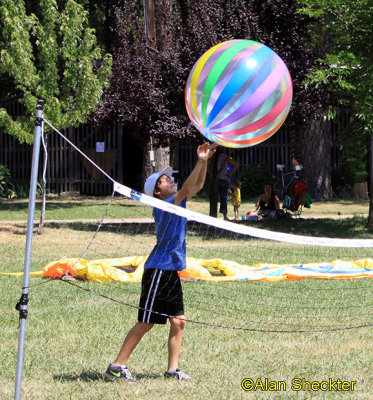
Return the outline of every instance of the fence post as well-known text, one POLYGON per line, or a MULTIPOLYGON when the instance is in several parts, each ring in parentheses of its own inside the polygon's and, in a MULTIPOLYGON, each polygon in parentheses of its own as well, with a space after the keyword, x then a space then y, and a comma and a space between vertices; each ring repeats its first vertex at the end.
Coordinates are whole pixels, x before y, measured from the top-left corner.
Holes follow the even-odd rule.
POLYGON ((15 390, 14 399, 19 400, 21 397, 21 389, 24 349, 26 325, 28 296, 29 288, 30 271, 32 244, 33 229, 35 209, 35 204, 37 185, 40 147, 43 119, 43 107, 44 103, 42 100, 38 100, 36 108, 36 119, 34 135, 33 153, 31 174, 30 183, 27 230, 26 243, 23 280, 22 293, 20 300, 16 307, 20 314, 19 317, 20 319, 18 345, 17 366, 16 373, 15 390))

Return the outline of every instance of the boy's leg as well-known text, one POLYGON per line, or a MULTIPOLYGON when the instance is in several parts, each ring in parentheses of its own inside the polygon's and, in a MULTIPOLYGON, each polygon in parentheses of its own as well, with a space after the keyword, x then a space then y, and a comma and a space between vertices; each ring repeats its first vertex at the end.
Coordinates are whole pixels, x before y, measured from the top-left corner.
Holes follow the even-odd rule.
POLYGON ((126 337, 123 344, 118 356, 113 365, 126 365, 128 359, 131 354, 144 335, 155 325, 151 323, 137 322, 129 332, 126 337))
POLYGON ((170 318, 170 325, 171 323, 169 338, 168 347, 169 353, 168 370, 164 373, 165 378, 170 378, 180 380, 192 381, 191 377, 182 371, 178 367, 178 362, 182 341, 183 336, 183 332, 186 322, 184 315, 179 315, 178 317, 170 318))
POLYGON ((186 324, 185 317, 184 315, 180 315, 175 318, 169 318, 170 324, 170 330, 168 344, 168 370, 175 370, 178 366, 178 361, 182 342, 183 336, 183 331, 186 324))
POLYGON ((124 380, 132 383, 136 382, 126 365, 128 359, 132 352, 146 332, 148 332, 154 325, 150 323, 146 323, 138 322, 129 332, 126 337, 123 344, 118 356, 116 360, 113 364, 110 364, 104 375, 104 379, 107 381, 120 380, 124 380))

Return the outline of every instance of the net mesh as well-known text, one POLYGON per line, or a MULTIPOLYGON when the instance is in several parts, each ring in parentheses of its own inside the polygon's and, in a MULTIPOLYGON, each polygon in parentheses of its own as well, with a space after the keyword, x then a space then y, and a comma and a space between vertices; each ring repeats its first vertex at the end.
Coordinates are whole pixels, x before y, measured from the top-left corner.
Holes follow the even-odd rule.
MULTIPOLYGON (((345 329, 372 324, 372 279, 336 279, 327 275, 322 279, 299 279, 307 274, 309 268, 304 264, 325 262, 320 264, 318 276, 322 276, 323 269, 328 274, 330 260, 346 261, 372 257, 372 248, 345 248, 326 246, 329 239, 325 239, 325 246, 316 246, 287 243, 242 234, 189 219, 187 239, 187 269, 199 266, 198 275, 184 276, 182 282, 187 319, 196 323, 236 329, 283 332, 318 331, 345 329), (293 272, 282 275, 284 269, 298 268, 293 272), (258 273, 252 277, 245 275, 248 270, 258 273), (245 273, 233 275, 241 268, 245 273), (275 269, 271 270, 271 263, 276 263, 275 269)), ((80 258, 95 260, 96 265, 105 265, 105 260, 110 259, 113 266, 131 277, 141 265, 156 243, 155 226, 152 217, 152 207, 133 199, 121 196, 115 191, 103 220, 92 241, 80 258), (127 209, 135 210, 137 217, 125 218, 127 209), (122 265, 122 258, 134 257, 129 263, 122 265)), ((114 299, 133 309, 135 319, 141 289, 139 282, 129 279, 128 283, 100 283, 99 287, 94 283, 88 281, 84 283, 84 288, 98 291, 100 295, 111 297, 112 285, 123 285, 120 297, 114 299)), ((264 236, 271 234, 276 236, 276 232, 263 231, 264 236)), ((229 226, 236 230, 235 223, 225 222, 229 226)))
MULTIPOLYGON (((108 276, 99 283, 89 280, 82 282, 66 282, 93 293, 120 303, 127 307, 136 322, 141 286, 139 282, 144 261, 156 243, 155 226, 152 214, 153 206, 188 218, 187 249, 187 271, 181 277, 187 321, 219 327, 253 331, 276 332, 301 332, 349 329, 373 324, 373 301, 372 296, 373 280, 368 278, 372 272, 370 267, 360 265, 347 268, 352 260, 368 260, 373 257, 373 241, 369 239, 337 239, 301 236, 255 228, 246 221, 235 223, 214 218, 172 205, 137 192, 112 180, 113 184, 113 193, 104 216, 79 260, 95 260, 93 266, 97 269, 108 265, 129 278, 125 283, 113 282, 108 276), (337 263, 331 264, 334 259, 337 263)), ((71 254, 67 257, 78 257, 71 254)))

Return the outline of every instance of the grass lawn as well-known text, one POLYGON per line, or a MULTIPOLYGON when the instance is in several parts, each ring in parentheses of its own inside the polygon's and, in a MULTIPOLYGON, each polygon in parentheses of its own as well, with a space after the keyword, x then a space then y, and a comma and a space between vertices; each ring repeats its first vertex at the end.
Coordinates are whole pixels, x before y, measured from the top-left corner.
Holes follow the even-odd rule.
MULTIPOLYGON (((138 381, 134 386, 124 382, 104 383, 101 375, 117 354, 125 335, 136 320, 138 310, 79 289, 65 282, 31 278, 29 313, 27 324, 23 377, 23 399, 89 400, 134 399, 307 399, 312 398, 335 399, 370 399, 373 395, 372 361, 373 357, 373 327, 313 333, 274 333, 255 331, 277 326, 339 326, 372 323, 372 280, 317 280, 289 281, 273 283, 257 282, 216 283, 188 282, 183 283, 188 318, 223 325, 227 323, 252 329, 248 331, 227 329, 191 323, 187 323, 179 366, 194 378, 194 383, 164 381, 163 374, 166 367, 168 326, 155 327, 143 340, 127 364, 138 381), (294 390, 291 383, 295 377, 309 381, 356 381, 354 391, 324 391, 294 390), (258 387, 256 391, 243 391, 240 383, 246 378, 285 382, 286 390, 268 392, 258 387)), ((369 205, 339 200, 313 204, 310 212, 327 217, 321 220, 289 220, 279 224, 268 222, 254 226, 295 233, 323 236, 356 237, 372 237, 364 230, 365 218, 359 217, 335 220, 331 218, 338 210, 347 216, 367 213, 369 205)), ((13 398, 17 353, 18 315, 14 308, 21 294, 22 278, 0 276, 0 362, 2 366, 0 377, 0 400, 13 398)), ((329 260, 348 252, 343 249, 313 249, 306 255, 304 249, 279 246, 258 241, 244 242, 224 237, 214 240, 191 234, 190 251, 194 256, 218 253, 221 249, 238 260, 246 251, 252 258, 279 256, 283 262, 295 262, 302 257, 315 261, 325 257, 329 260)), ((96 224, 48 224, 42 236, 34 235, 31 271, 38 271, 51 260, 78 256, 90 241, 96 224)), ((78 199, 55 199, 47 202, 47 219, 100 219, 109 199, 78 199)), ((25 224, 4 224, 0 224, 1 272, 23 271, 25 239, 25 224)), ((104 248, 94 248, 109 257, 117 257, 127 250, 139 254, 152 245, 155 237, 141 232, 129 235, 108 229, 102 231, 96 241, 104 248)), ((109 284, 79 281, 80 286, 106 295, 124 303, 137 305, 140 284, 109 284)), ((23 220, 27 218, 27 201, 1 201, 0 221, 23 220)), ((120 215, 136 218, 136 208, 118 203, 120 215)), ((190 204, 190 208, 203 212, 208 210, 208 202, 198 199, 190 204)), ((368 253, 357 250, 346 256, 357 257, 368 253)))
MULTIPOLYGON (((110 197, 58 197, 47 199, 45 220, 79 219, 100 219, 104 213, 110 197)), ((339 212, 341 216, 368 215, 369 209, 369 201, 362 201, 339 199, 334 199, 326 201, 316 201, 312 204, 310 209, 304 209, 302 216, 306 217, 323 216, 337 217, 339 212)), ((28 200, 24 199, 3 200, 0 200, 0 221, 12 221, 27 220, 28 210, 28 200)), ((188 203, 188 208, 205 214, 209 214, 209 203, 207 198, 203 197, 197 197, 188 203)), ((138 215, 136 209, 132 206, 133 202, 125 199, 121 199, 122 204, 127 206, 122 209, 122 218, 136 218, 138 215)), ((245 215, 255 204, 255 199, 243 201, 240 208, 240 214, 245 215)), ((40 219, 41 200, 37 198, 35 215, 35 219, 40 219)), ((229 205, 229 216, 233 218, 233 207, 229 205)), ((151 216, 151 212, 149 208, 149 216, 151 216)))

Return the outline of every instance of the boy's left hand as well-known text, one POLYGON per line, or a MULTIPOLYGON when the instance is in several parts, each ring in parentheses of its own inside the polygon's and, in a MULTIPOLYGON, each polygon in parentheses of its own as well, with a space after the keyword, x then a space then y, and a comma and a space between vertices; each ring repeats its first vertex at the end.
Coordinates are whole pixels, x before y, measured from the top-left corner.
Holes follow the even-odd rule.
POLYGON ((205 142, 205 143, 197 147, 197 155, 199 160, 206 161, 215 153, 215 149, 210 149, 210 144, 207 142, 205 142))

